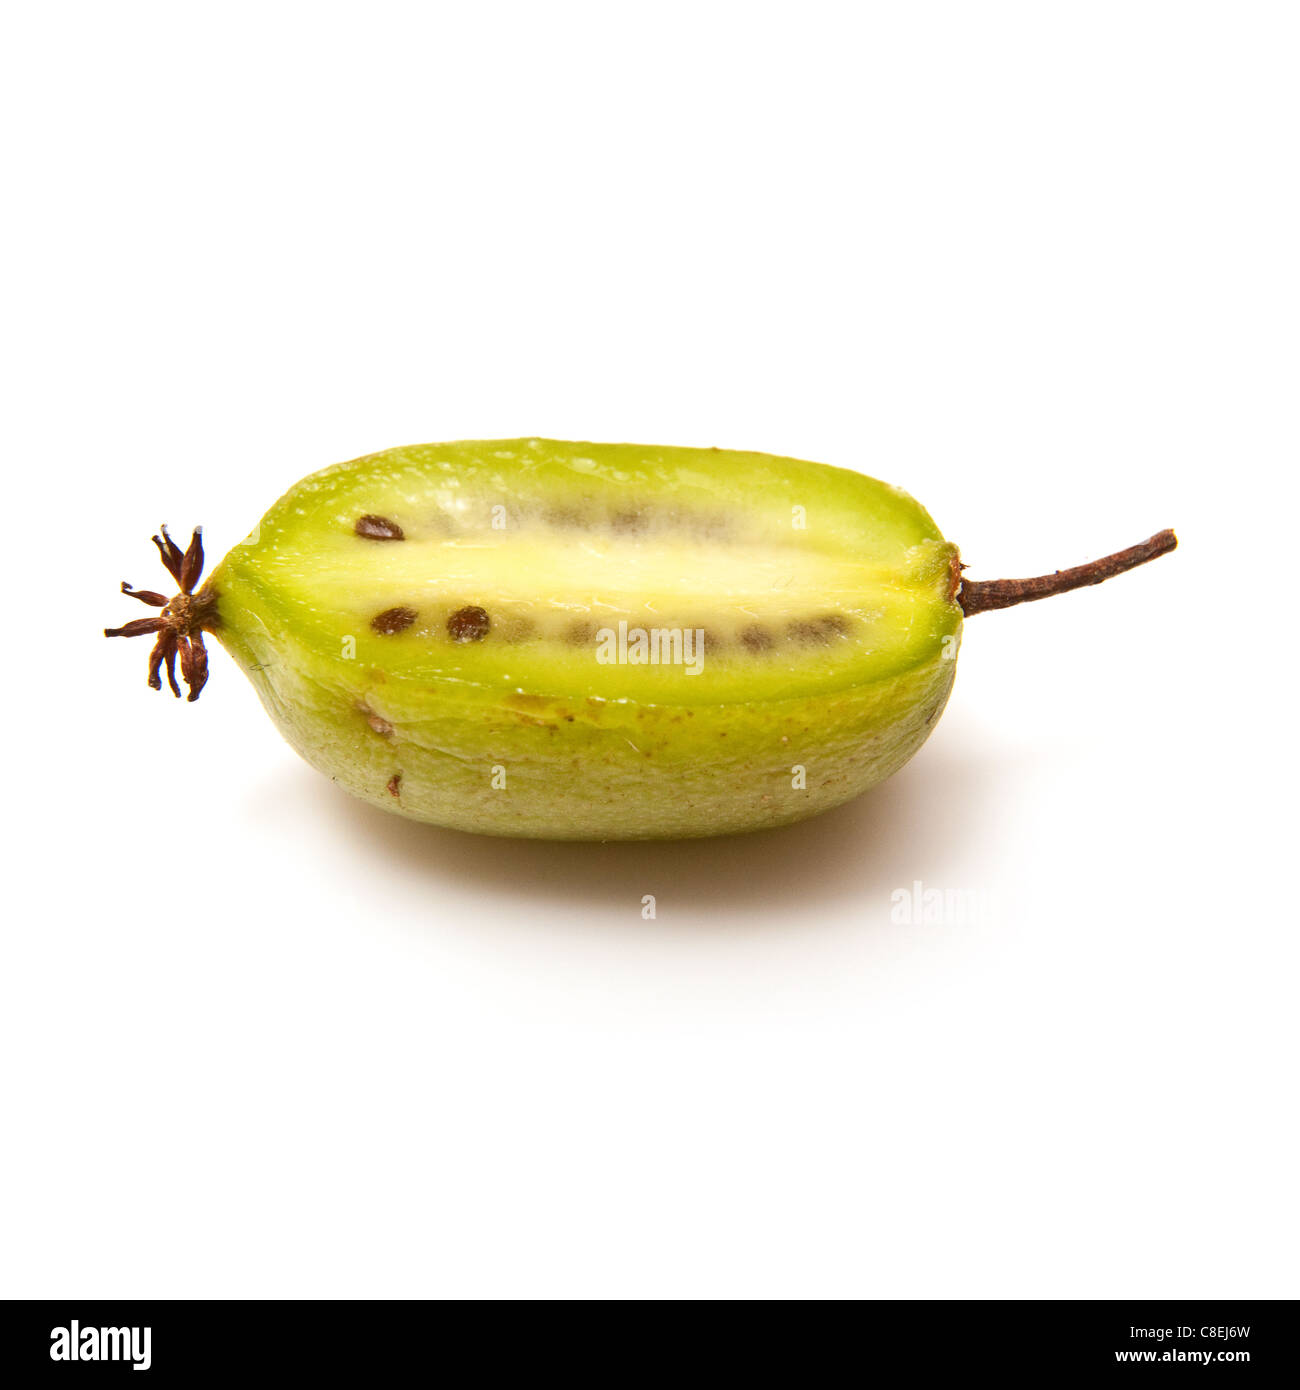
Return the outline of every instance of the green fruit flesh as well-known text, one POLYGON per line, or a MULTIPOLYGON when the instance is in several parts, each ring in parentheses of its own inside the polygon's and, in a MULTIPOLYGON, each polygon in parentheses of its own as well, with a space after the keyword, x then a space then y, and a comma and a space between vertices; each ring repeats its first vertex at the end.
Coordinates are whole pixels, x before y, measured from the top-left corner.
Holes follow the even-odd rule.
POLYGON ((951 599, 956 553, 917 502, 893 487, 845 470, 755 453, 511 439, 395 449, 327 469, 294 486, 212 575, 221 641, 243 666, 286 739, 314 766, 374 804, 444 826, 495 834, 604 839, 706 835, 783 824, 844 802, 892 773, 918 749, 939 715, 952 683, 962 611, 951 599))

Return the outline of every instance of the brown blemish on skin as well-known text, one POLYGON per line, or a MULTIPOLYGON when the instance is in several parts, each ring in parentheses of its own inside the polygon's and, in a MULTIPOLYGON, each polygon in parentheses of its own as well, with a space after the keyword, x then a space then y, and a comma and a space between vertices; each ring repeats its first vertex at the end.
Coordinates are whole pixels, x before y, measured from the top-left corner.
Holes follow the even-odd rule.
POLYGON ((402 632, 414 623, 418 615, 416 610, 402 606, 387 609, 372 618, 370 625, 373 630, 383 635, 392 635, 402 632))
POLYGON ((358 518, 354 527, 355 534, 363 538, 384 541, 400 541, 405 539, 403 530, 398 524, 385 517, 371 514, 367 514, 358 518))
POLYGON ((468 605, 451 614, 446 625, 449 634, 454 642, 463 643, 482 641, 487 635, 491 626, 489 615, 484 609, 475 605, 468 605))
POLYGON ((402 774, 399 772, 394 774, 389 780, 387 784, 387 791, 395 798, 399 797, 402 774))
POLYGON ((367 714, 367 722, 372 730, 381 736, 388 737, 393 734, 393 725, 381 716, 372 712, 367 714))
POLYGON ((766 651, 771 649, 773 645, 772 635, 764 628, 757 624, 751 624, 742 629, 739 634, 742 645, 750 652, 755 653, 766 651))
POLYGON ((545 709, 549 707, 550 702, 549 697, 522 692, 515 692, 506 696, 503 703, 515 709, 530 710, 545 709))

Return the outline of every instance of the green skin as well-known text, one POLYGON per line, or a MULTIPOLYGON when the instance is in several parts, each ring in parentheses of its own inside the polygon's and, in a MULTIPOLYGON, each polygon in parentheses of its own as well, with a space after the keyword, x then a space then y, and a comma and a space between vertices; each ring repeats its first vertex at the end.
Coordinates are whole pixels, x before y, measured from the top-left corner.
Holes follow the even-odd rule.
POLYGON ((752 830, 793 822, 850 800, 898 770, 926 740, 951 692, 963 613, 953 598, 957 554, 916 501, 891 486, 846 470, 754 453, 510 439, 396 449, 323 470, 294 486, 211 575, 219 639, 245 671, 285 739, 314 767, 371 804, 433 824, 495 835, 597 840, 693 837, 752 830), (620 619, 635 627, 705 629, 710 643, 695 675, 685 663, 623 664, 598 661, 595 635, 573 635, 583 622, 615 629, 620 619), (471 604, 492 615, 483 640, 454 641, 447 620, 471 604), (402 527, 402 541, 357 535, 360 516, 380 516, 402 527), (401 632, 375 631, 373 618, 398 607, 416 615, 401 632))

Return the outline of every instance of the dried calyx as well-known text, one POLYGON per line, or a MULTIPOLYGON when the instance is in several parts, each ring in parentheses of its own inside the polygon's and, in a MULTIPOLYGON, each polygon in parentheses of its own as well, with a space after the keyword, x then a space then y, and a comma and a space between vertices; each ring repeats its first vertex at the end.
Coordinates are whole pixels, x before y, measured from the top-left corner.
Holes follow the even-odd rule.
POLYGON ((200 527, 195 528, 188 548, 182 552, 163 525, 152 539, 170 576, 180 588, 170 600, 155 591, 139 590, 124 581, 120 591, 161 612, 157 616, 135 620, 117 628, 103 630, 107 637, 131 637, 155 633, 157 638, 149 659, 148 685, 155 690, 161 689, 161 671, 165 665, 169 685, 175 697, 181 697, 175 669, 178 656, 190 702, 197 700, 208 676, 208 662, 202 632, 217 627, 216 595, 207 585, 195 595, 194 587, 201 575, 204 562, 200 527))

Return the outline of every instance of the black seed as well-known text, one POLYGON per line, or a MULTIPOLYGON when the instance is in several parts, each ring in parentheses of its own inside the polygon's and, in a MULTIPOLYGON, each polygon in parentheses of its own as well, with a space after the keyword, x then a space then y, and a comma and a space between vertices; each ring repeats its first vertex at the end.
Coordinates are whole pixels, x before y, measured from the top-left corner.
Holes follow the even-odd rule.
POLYGON ((787 634, 790 638, 805 645, 827 645, 834 636, 843 636, 849 631, 849 621, 840 614, 830 614, 811 619, 792 620, 786 627, 787 634))
POLYGON ((366 514, 357 519, 354 529, 357 535, 368 539, 379 540, 404 540, 404 532, 398 524, 384 517, 371 514, 366 514))
POLYGON ((408 607, 399 606, 383 611, 370 620, 372 629, 383 635, 393 635, 402 631, 411 626, 418 616, 417 611, 408 607))
POLYGON ((447 621, 447 630, 453 641, 460 643, 481 641, 488 633, 491 625, 489 615, 483 608, 471 605, 462 608, 451 614, 447 621))
POLYGON ((773 640, 770 633, 764 628, 755 624, 746 627, 739 632, 740 639, 745 648, 751 652, 759 652, 769 650, 773 645, 773 640))
POLYGON ((590 644, 594 641, 597 631, 595 624, 587 620, 575 620, 568 625, 564 632, 564 639, 568 644, 578 646, 590 644))

